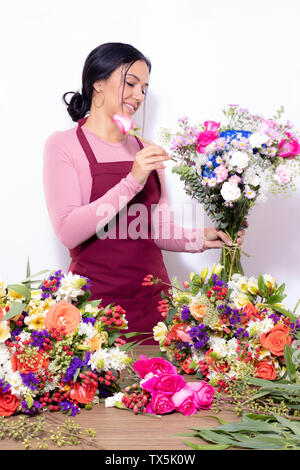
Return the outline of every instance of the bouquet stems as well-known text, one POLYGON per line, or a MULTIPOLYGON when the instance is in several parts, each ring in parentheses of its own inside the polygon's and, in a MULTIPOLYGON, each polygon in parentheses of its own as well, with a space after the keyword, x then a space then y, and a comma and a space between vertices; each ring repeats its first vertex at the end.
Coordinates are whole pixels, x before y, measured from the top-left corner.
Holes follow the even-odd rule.
POLYGON ((239 274, 244 275, 243 268, 241 262, 241 251, 238 245, 231 247, 225 245, 222 248, 220 259, 219 263, 224 265, 223 272, 229 282, 233 274, 239 274))

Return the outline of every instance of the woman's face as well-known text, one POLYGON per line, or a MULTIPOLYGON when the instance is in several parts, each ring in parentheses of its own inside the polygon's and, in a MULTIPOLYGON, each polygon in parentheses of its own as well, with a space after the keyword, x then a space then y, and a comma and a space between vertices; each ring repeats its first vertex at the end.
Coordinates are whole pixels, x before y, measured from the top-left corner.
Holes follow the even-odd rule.
POLYGON ((101 88, 104 94, 103 109, 110 118, 115 114, 123 114, 127 116, 132 116, 143 103, 148 86, 149 78, 149 70, 147 64, 141 60, 137 60, 128 70, 128 64, 122 65, 115 70, 107 80, 95 83, 94 85, 96 89, 101 88), (122 98, 123 83, 124 83, 123 104, 122 102, 122 98))

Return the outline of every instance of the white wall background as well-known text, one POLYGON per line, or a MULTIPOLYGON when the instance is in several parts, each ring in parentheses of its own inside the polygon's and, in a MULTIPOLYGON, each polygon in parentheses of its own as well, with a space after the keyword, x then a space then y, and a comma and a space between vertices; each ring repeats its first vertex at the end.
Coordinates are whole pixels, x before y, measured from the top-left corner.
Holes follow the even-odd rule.
MULTIPOLYGON (((175 127, 177 118, 187 114, 194 123, 210 119, 217 120, 222 118, 221 108, 230 103, 237 103, 254 111, 270 116, 283 104, 288 118, 300 129, 300 85, 299 26, 300 4, 297 0, 253 0, 248 2, 237 0, 204 0, 131 0, 127 1, 75 0, 13 0, 2 5, 0 34, 1 54, 0 97, 1 109, 0 117, 1 133, 0 182, 1 217, 0 234, 0 278, 13 282, 24 279, 28 255, 33 273, 47 268, 67 270, 69 263, 68 251, 57 239, 50 224, 45 204, 42 183, 42 156, 45 139, 54 131, 67 129, 74 126, 61 99, 63 92, 81 88, 81 73, 85 58, 91 50, 102 43, 109 41, 131 43, 151 59, 153 66, 147 103, 146 126, 144 136, 157 141, 157 133, 160 127, 175 127)), ((299 233, 300 181, 298 181, 298 191, 288 200, 278 196, 269 198, 267 203, 257 207, 251 212, 244 248, 252 257, 242 259, 246 274, 257 276, 259 272, 270 273, 280 282, 286 282, 287 306, 292 308, 300 296, 299 281, 300 254, 299 233)), ((201 254, 174 253, 164 252, 164 258, 170 275, 177 275, 180 280, 188 279, 190 271, 197 271, 218 261, 220 250, 211 250, 201 254)), ((171 204, 189 202, 178 176, 171 173, 172 162, 168 162, 167 174, 171 204)))

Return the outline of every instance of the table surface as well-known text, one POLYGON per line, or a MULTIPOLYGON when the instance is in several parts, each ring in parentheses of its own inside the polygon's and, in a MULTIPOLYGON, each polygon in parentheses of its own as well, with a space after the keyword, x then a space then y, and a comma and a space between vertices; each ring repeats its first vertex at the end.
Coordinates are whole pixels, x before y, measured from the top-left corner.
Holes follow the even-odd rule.
MULTIPOLYGON (((85 428, 92 427, 96 432, 95 440, 98 449, 107 450, 192 450, 183 443, 184 438, 200 444, 200 439, 177 436, 173 434, 189 432, 192 427, 204 426, 211 427, 218 425, 217 421, 208 416, 214 414, 209 410, 202 410, 191 416, 185 416, 180 413, 171 413, 158 417, 140 414, 136 415, 132 412, 115 408, 105 408, 104 402, 94 406, 92 410, 81 409, 80 413, 73 419, 85 428)), ((138 359, 140 353, 150 357, 158 352, 158 346, 139 346, 134 351, 134 360, 138 359)), ((23 444, 9 439, 0 440, 0 450, 24 450, 23 444)), ((46 412, 42 414, 49 422, 58 424, 64 422, 67 416, 60 412, 46 412)), ((235 413, 224 411, 214 415, 227 421, 240 421, 235 413)), ((60 449, 67 450, 93 450, 90 446, 83 444, 79 446, 65 446, 60 449)), ((185 375, 185 381, 196 380, 192 375, 185 375)), ((49 445, 49 449, 59 449, 54 445, 49 445)), ((17 419, 16 415, 5 419, 17 419)), ((55 429, 55 424, 51 427, 55 429)))

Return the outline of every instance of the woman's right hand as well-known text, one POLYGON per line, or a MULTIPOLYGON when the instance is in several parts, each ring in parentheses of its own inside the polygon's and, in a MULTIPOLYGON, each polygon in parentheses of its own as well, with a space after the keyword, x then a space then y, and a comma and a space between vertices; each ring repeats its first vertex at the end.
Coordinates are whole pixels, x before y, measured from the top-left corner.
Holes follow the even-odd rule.
POLYGON ((146 184, 147 179, 153 169, 154 170, 165 168, 165 166, 162 162, 166 160, 170 160, 171 158, 165 150, 161 147, 157 145, 149 145, 136 153, 132 168, 131 173, 138 182, 142 185, 146 184))

